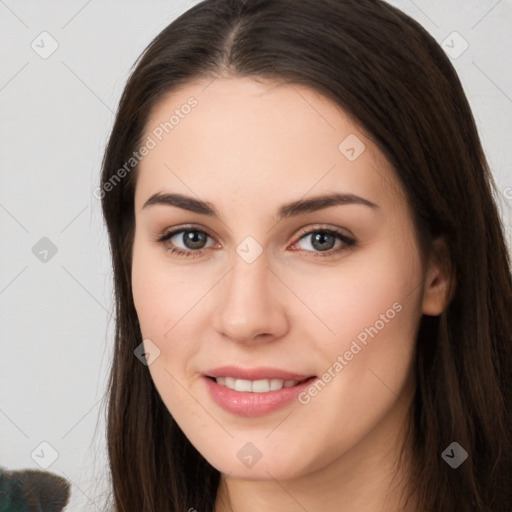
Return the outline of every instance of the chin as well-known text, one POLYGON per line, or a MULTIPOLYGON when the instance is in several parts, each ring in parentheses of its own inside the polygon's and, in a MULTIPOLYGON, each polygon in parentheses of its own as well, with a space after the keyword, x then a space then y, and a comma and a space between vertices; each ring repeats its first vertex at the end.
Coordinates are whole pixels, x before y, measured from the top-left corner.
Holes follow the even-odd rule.
POLYGON ((288 480, 303 476, 314 469, 305 459, 302 451, 290 453, 274 446, 258 449, 258 442, 253 443, 243 440, 225 445, 221 453, 217 452, 202 453, 209 463, 221 473, 231 478, 246 480, 288 480))

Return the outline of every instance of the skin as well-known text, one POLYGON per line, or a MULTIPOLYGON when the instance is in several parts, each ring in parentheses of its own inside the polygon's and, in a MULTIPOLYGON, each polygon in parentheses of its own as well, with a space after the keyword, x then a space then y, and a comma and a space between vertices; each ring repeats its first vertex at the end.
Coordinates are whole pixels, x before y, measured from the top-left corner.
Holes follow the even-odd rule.
MULTIPOLYGON (((193 445, 223 475, 215 512, 295 510, 353 512, 396 511, 407 465, 396 463, 404 425, 414 388, 414 376, 411 368, 416 332, 422 314, 439 315, 446 305, 448 278, 433 256, 423 259, 418 249, 411 211, 404 191, 382 153, 339 106, 308 87, 247 78, 227 77, 190 83, 166 96, 151 113, 146 136, 193 95, 199 104, 141 161, 135 195, 136 220, 132 272, 133 297, 143 336, 157 346, 161 354, 147 367, 164 403, 193 445), (317 376, 323 375, 364 329, 375 324, 397 302, 402 308, 330 382, 305 405, 297 401, 266 416, 246 418, 227 412, 212 401, 199 374, 211 368, 228 364, 246 367, 271 366, 317 376), (332 191, 355 194, 377 204, 378 209, 358 204, 338 205, 276 222, 276 212, 283 203, 332 191), (202 255, 191 259, 169 253, 156 237, 187 224, 207 233, 202 255), (142 206, 155 192, 176 192, 211 202, 220 215, 219 219, 166 205, 142 206), (319 231, 321 227, 337 228, 357 240, 357 245, 335 252, 344 242, 337 240, 324 248, 332 254, 323 258, 311 235, 299 235, 301 227, 319 231), (250 264, 238 255, 235 248, 249 235, 260 244, 263 252, 250 264), (365 143, 365 150, 352 162, 337 147, 351 133, 365 143), (247 468, 236 454, 249 441, 263 454, 256 464, 247 468)), ((197 250, 183 242, 183 233, 171 238, 177 248, 197 250)))

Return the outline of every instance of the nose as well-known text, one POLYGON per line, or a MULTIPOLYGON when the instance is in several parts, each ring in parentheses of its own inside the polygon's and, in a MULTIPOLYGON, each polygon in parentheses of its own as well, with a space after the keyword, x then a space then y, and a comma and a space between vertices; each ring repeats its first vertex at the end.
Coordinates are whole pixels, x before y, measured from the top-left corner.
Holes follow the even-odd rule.
POLYGON ((263 253, 253 263, 248 263, 242 258, 235 254, 231 270, 218 286, 215 301, 216 306, 214 311, 213 326, 217 333, 235 342, 247 344, 269 342, 284 335, 288 328, 288 324, 285 304, 286 294, 284 285, 269 266, 263 253))

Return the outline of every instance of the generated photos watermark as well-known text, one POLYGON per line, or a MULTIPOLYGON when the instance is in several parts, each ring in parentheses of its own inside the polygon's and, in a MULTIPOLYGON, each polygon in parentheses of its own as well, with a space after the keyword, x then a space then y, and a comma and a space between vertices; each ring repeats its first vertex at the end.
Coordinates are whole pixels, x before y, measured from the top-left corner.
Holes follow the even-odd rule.
POLYGON ((151 150, 157 147, 158 143, 186 118, 198 104, 197 98, 191 96, 187 101, 174 111, 167 121, 162 122, 157 125, 146 138, 144 142, 120 168, 100 187, 94 189, 93 194, 96 199, 102 199, 106 194, 114 189, 117 184, 139 165, 143 158, 149 154, 151 150))
POLYGON ((375 338, 379 333, 404 307, 396 301, 386 312, 380 315, 379 319, 375 321, 373 325, 362 330, 352 342, 349 349, 345 351, 342 355, 338 355, 335 362, 316 380, 307 389, 298 395, 298 401, 304 405, 310 403, 312 398, 318 395, 326 386, 330 382, 345 368, 354 357, 361 352, 363 348, 367 346, 370 338, 375 338))

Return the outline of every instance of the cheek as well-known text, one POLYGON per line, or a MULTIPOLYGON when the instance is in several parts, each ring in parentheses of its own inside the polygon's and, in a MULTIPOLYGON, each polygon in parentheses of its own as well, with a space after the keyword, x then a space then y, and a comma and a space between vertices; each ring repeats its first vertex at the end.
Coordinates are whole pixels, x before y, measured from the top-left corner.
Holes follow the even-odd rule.
POLYGON ((182 329, 186 322, 180 321, 198 299, 191 296, 194 287, 186 284, 175 269, 160 261, 162 255, 157 253, 153 248, 138 243, 135 238, 132 265, 132 294, 143 339, 148 339, 159 348, 159 355, 148 367, 149 372, 159 394, 169 411, 186 411, 187 419, 201 424, 205 422, 205 418, 200 416, 198 411, 190 407, 190 397, 183 386, 188 387, 186 367, 193 354, 194 348, 190 341, 190 336, 182 329))
POLYGON ((332 356, 342 350, 348 350, 352 340, 358 338, 363 342, 371 337, 368 330, 375 334, 375 329, 380 333, 393 331, 395 336, 402 331, 405 338, 410 335, 412 327, 416 324, 421 306, 419 299, 422 287, 417 284, 421 283, 422 273, 416 253, 401 250, 391 244, 376 244, 374 248, 369 249, 341 262, 338 267, 324 268, 309 276, 305 273, 299 278, 290 275, 289 280, 294 279, 294 289, 299 297, 305 297, 304 301, 313 314, 303 317, 312 330, 308 339, 317 340, 319 348, 323 348, 332 356))
POLYGON ((389 244, 379 246, 378 250, 370 251, 345 266, 340 266, 339 274, 333 273, 317 283, 324 286, 310 288, 308 303, 332 332, 326 336, 318 336, 318 319, 309 323, 315 326, 316 337, 311 330, 310 339, 317 339, 315 350, 321 355, 323 363, 322 373, 318 375, 322 382, 303 397, 304 403, 310 402, 312 418, 319 414, 329 415, 334 423, 341 421, 348 429, 353 428, 353 435, 368 428, 385 413, 405 385, 412 361, 417 329, 421 315, 421 267, 414 251, 406 253, 389 244), (332 408, 325 407, 328 401, 339 405, 332 408), (339 411, 351 411, 349 418, 339 411))
POLYGON ((194 375, 189 365, 198 349, 196 328, 198 314, 200 317, 202 304, 200 300, 207 290, 207 286, 199 276, 184 272, 184 267, 180 265, 173 265, 166 261, 165 254, 161 248, 154 248, 149 244, 139 243, 135 239, 132 264, 132 294, 143 339, 148 339, 159 348, 159 355, 149 367, 154 382, 169 410, 174 410, 190 405, 190 398, 183 390, 183 386, 188 387, 194 375))
POLYGON ((162 249, 153 247, 138 241, 135 236, 132 265, 132 291, 133 299, 143 336, 157 339, 161 339, 178 323, 180 319, 197 299, 192 286, 183 279, 183 272, 180 276, 179 267, 174 267, 166 264, 162 249))

